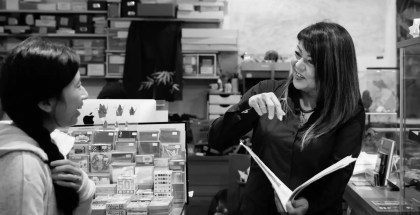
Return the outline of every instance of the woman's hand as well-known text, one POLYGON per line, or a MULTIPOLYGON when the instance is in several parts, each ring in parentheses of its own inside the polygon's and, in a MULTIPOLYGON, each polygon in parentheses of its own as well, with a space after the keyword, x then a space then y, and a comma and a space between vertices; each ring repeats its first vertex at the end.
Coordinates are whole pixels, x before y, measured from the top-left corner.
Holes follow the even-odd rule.
POLYGON ((50 163, 51 167, 53 167, 51 171, 53 182, 59 185, 75 189, 77 191, 79 190, 82 184, 83 180, 83 176, 82 171, 78 165, 76 163, 69 160, 57 160, 50 163))
POLYGON ((271 92, 267 92, 269 93, 263 93, 255 95, 251 97, 250 98, 248 102, 250 107, 255 109, 256 112, 261 116, 264 114, 268 113, 268 117, 270 120, 274 118, 275 114, 280 121, 282 120, 284 115, 286 115, 284 111, 283 111, 279 100, 275 94, 271 92))
POLYGON ((304 198, 301 197, 301 198, 291 201, 287 202, 286 207, 289 215, 303 215, 307 212, 309 205, 308 201, 304 198))

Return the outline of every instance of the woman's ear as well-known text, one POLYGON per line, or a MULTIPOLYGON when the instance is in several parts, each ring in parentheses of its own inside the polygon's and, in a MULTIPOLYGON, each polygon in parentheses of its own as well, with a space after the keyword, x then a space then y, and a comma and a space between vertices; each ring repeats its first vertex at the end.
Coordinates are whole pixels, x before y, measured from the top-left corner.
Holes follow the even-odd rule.
POLYGON ((51 98, 49 99, 45 99, 41 101, 38 103, 38 107, 42 110, 48 113, 52 112, 55 108, 57 100, 55 98, 51 98))

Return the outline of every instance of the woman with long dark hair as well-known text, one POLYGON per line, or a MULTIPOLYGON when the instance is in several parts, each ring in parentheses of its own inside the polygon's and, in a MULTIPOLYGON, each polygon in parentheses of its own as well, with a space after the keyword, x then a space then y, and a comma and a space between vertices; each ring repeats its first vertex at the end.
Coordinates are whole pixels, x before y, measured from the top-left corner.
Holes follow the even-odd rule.
POLYGON ((80 60, 77 54, 68 47, 44 41, 39 38, 28 38, 14 48, 6 58, 0 73, 0 100, 3 111, 10 118, 11 123, 0 123, 0 212, 6 214, 32 215, 37 214, 49 215, 60 214, 91 214, 91 203, 95 190, 94 184, 80 168, 75 163, 65 159, 52 139, 50 135, 56 128, 72 126, 77 122, 79 111, 88 95, 81 83, 78 70, 80 60))
MULTIPOLYGON (((298 43, 295 51, 296 61, 292 63, 292 73, 286 81, 269 80, 261 82, 246 92, 240 102, 229 109, 224 115, 213 122, 209 135, 209 144, 217 149, 221 149, 238 143, 238 139, 253 129, 252 142, 252 149, 272 171, 281 180, 292 190, 319 172, 347 156, 357 157, 360 153, 365 121, 365 113, 360 97, 355 49, 351 36, 346 29, 336 23, 320 22, 309 26, 300 31, 297 36, 298 43)), ((293 202, 288 202, 286 206, 289 214, 320 214, 325 215, 342 213, 342 196, 354 168, 354 164, 328 175, 307 187, 293 202)), ((240 210, 242 214, 278 214, 274 191, 268 179, 256 163, 252 162, 248 179, 241 203, 240 210)))

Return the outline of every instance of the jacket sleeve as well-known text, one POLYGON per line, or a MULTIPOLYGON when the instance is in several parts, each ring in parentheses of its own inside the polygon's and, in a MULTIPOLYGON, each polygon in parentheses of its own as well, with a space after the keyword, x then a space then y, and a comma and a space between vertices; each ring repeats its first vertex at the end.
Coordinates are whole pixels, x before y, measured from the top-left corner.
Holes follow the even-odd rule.
MULTIPOLYGON (((322 179, 314 183, 314 186, 310 186, 307 193, 302 195, 306 197, 309 203, 308 214, 317 213, 324 210, 334 204, 339 204, 341 207, 342 196, 349 180, 352 175, 354 167, 354 162, 348 166, 326 176, 322 179)), ((337 131, 336 142, 335 148, 333 150, 333 161, 336 162, 345 157, 350 155, 357 158, 360 154, 365 122, 365 112, 362 110, 353 118, 337 131)))
POLYGON ((46 174, 50 174, 43 167, 43 163, 40 158, 33 154, 19 151, 21 152, 12 152, 7 155, 3 155, 0 165, 2 172, 0 175, 0 190, 1 188, 0 197, 0 209, 1 213, 12 215, 21 215, 25 214, 40 215, 46 214, 45 207, 44 198, 47 187, 47 179, 46 174))
POLYGON ((245 93, 239 103, 235 105, 228 109, 224 115, 214 120, 210 128, 208 136, 209 145, 214 148, 220 151, 225 149, 231 146, 239 144, 239 138, 240 138, 250 131, 251 131, 258 121, 259 116, 254 109, 249 106, 248 102, 250 97, 257 94, 270 91, 270 89, 273 89, 274 82, 270 81, 263 81, 253 87, 245 93))
POLYGON ((96 191, 96 187, 93 181, 88 178, 87 174, 84 171, 82 172, 83 176, 83 180, 82 185, 78 191, 79 197, 79 204, 77 208, 75 209, 73 214, 77 215, 81 215, 90 214, 92 209, 91 205, 95 191, 96 191))

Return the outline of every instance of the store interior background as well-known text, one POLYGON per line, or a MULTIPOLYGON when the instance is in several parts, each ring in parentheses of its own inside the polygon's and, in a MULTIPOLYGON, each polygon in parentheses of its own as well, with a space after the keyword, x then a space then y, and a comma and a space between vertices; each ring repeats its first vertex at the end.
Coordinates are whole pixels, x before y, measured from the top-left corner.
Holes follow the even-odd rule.
MULTIPOLYGON (((368 67, 395 67, 397 63, 396 38, 396 0, 354 0, 350 1, 344 0, 331 1, 327 0, 304 0, 300 1, 284 0, 259 0, 258 4, 253 0, 229 0, 227 13, 220 28, 229 29, 235 29, 239 30, 237 59, 229 55, 227 59, 223 59, 223 72, 230 73, 240 72, 239 65, 242 61, 239 56, 245 52, 253 56, 262 57, 267 50, 275 50, 288 61, 292 57, 297 43, 296 36, 299 31, 308 25, 317 21, 327 20, 339 23, 348 29, 353 38, 356 48, 359 71, 363 72, 368 67)), ((188 113, 199 118, 206 118, 207 112, 207 94, 208 85, 216 81, 202 80, 184 80, 183 101, 169 102, 169 114, 182 114, 188 113)), ((84 79, 83 83, 89 92, 89 98, 96 98, 106 82, 104 79, 84 79)), ((361 89, 365 87, 361 80, 361 89)))

